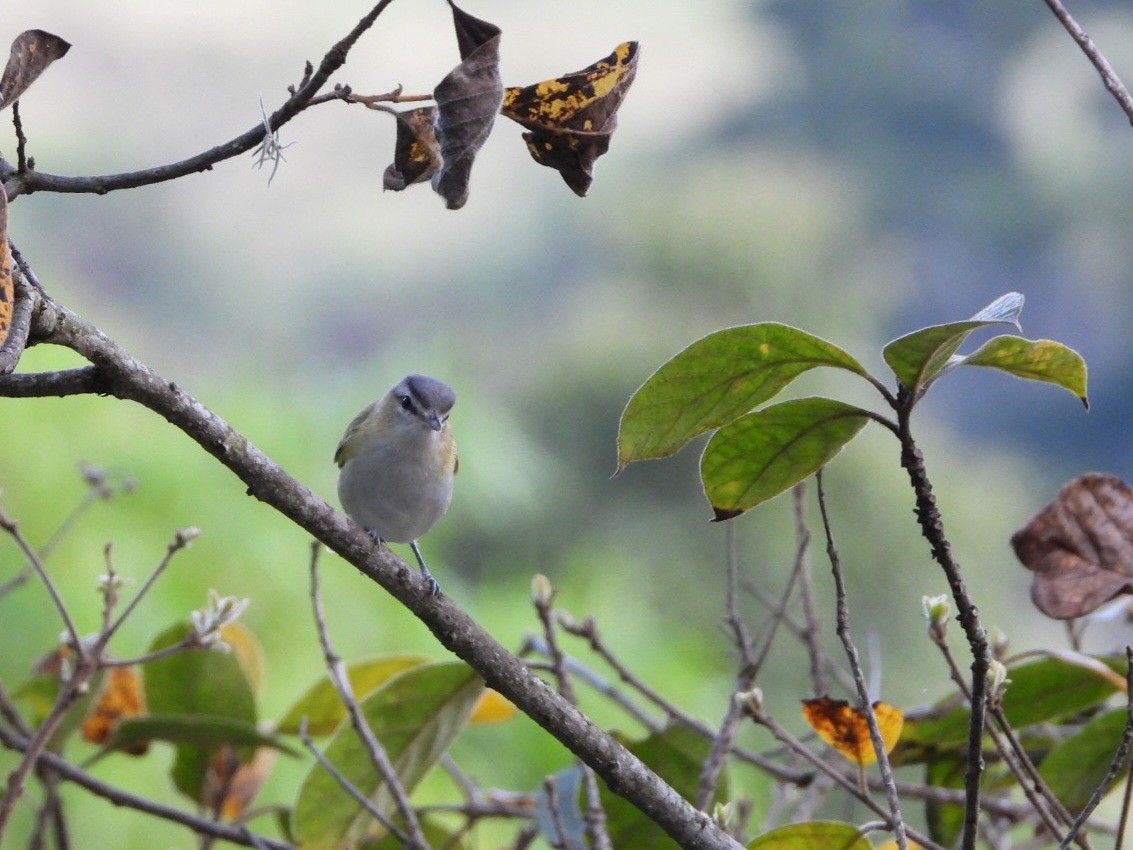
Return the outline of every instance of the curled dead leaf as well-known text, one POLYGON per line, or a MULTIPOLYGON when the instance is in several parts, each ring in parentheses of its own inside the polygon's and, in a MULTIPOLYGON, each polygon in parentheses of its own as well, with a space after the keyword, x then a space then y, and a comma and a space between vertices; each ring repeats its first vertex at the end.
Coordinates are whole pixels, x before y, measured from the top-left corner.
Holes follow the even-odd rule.
POLYGON ((7 222, 8 218, 6 193, 0 184, 0 347, 4 344, 10 328, 15 302, 15 294, 11 268, 11 256, 7 236, 7 222))
POLYGON ((440 148, 442 163, 432 178, 433 189, 444 198, 449 209, 459 209, 466 203, 471 170, 475 157, 489 136, 503 98, 503 86, 499 69, 499 47, 501 31, 494 25, 463 12, 450 0, 462 61, 434 88, 434 98, 437 104, 436 137, 440 148))
POLYGON ((577 195, 584 196, 591 185, 594 161, 607 151, 617 123, 616 114, 635 76, 639 52, 637 42, 631 41, 619 45, 610 55, 580 71, 525 87, 512 87, 505 91, 502 114, 529 129, 523 136, 532 157, 541 164, 558 170, 566 183, 577 195))
POLYGON ((1070 619, 1084 616, 1122 593, 1133 593, 1133 493, 1125 483, 1112 475, 1088 473, 1069 482, 1061 488, 1057 497, 1010 538, 1017 558, 1035 574, 1031 589, 1031 599, 1043 613, 1055 619, 1070 619))
POLYGON ((19 35, 12 43, 10 56, 0 81, 0 109, 5 108, 17 100, 51 63, 65 55, 71 47, 69 43, 57 36, 41 30, 27 30, 19 35))
MULTIPOLYGON (((822 740, 831 746, 843 756, 861 767, 874 763, 878 759, 870 735, 867 719, 864 710, 852 706, 846 701, 823 696, 802 701, 804 718, 812 727, 822 740)), ((899 739, 903 726, 903 713, 895 707, 879 701, 872 704, 886 753, 891 751, 899 739)))
POLYGON ((383 189, 399 191, 414 183, 429 180, 440 166, 441 161, 434 123, 437 111, 435 107, 429 106, 397 113, 397 131, 394 160, 386 169, 383 179, 383 189))

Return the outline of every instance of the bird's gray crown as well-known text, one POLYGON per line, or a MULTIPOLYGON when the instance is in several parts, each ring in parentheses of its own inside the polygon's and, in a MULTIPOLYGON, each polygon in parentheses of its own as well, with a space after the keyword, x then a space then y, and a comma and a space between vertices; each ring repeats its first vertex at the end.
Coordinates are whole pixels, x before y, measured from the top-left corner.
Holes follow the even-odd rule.
POLYGON ((447 383, 425 375, 414 374, 406 377, 393 391, 397 394, 409 394, 419 410, 433 410, 440 414, 447 414, 455 404, 455 392, 447 383))

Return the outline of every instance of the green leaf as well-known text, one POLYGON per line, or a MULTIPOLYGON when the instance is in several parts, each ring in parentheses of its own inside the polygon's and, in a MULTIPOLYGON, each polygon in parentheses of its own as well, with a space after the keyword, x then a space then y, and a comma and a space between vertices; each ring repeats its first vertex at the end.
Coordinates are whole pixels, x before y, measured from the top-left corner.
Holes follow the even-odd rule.
POLYGON ((1048 340, 1031 341, 1017 336, 999 336, 990 340, 972 354, 964 358, 963 365, 982 366, 999 369, 1021 378, 1055 384, 1071 392, 1088 407, 1086 392, 1087 372, 1085 361, 1078 353, 1060 343, 1048 340))
MULTIPOLYGON (((637 741, 620 740, 622 744, 687 800, 696 799, 701 768, 709 753, 710 742, 688 727, 677 724, 661 732, 637 741)), ((643 813, 623 798, 613 794, 603 784, 600 790, 602 803, 607 815, 607 827, 613 847, 637 850, 679 850, 677 844, 658 826, 643 813)), ((729 792, 725 773, 717 789, 716 800, 727 800, 729 792)))
POLYGON ((618 440, 618 470, 633 461, 661 458, 674 453, 694 437, 725 424, 775 396, 797 376, 815 367, 830 366, 865 375, 865 369, 853 357, 830 343, 795 328, 776 323, 763 323, 720 330, 694 343, 664 364, 633 394, 621 418, 618 440))
POLYGON ((747 850, 872 850, 869 841, 861 835, 858 827, 847 823, 824 821, 815 821, 784 826, 772 830, 752 840, 747 846, 747 850))
MULTIPOLYGON (((1085 667, 1055 657, 1009 667, 1008 676, 1011 681, 1003 697, 1004 711, 1012 726, 1019 729, 1036 724, 1060 720, 1081 711, 1099 706, 1117 691, 1116 684, 1085 667)), ((902 744, 949 745, 967 742, 969 714, 968 708, 955 708, 940 717, 920 720, 906 720, 901 739, 902 744)), ((1102 659, 1112 668, 1119 662, 1115 659, 1102 659)))
MULTIPOLYGON (((329 677, 324 677, 309 689, 292 707, 278 724, 276 731, 282 734, 297 734, 301 720, 306 716, 308 734, 315 737, 331 734, 345 716, 345 708, 329 677)), ((347 669, 347 677, 356 700, 362 700, 376 688, 392 677, 406 670, 430 661, 428 657, 404 654, 392 654, 373 658, 350 665, 347 669)))
MULTIPOLYGON (((928 799, 925 804, 925 815, 931 838, 940 844, 947 847, 953 846, 961 832, 964 818, 964 807, 960 805, 936 802, 928 799)), ((926 784, 931 787, 959 789, 964 788, 967 765, 966 758, 962 755, 954 753, 930 756, 926 763, 926 784)))
MULTIPOLYGON (((257 721, 253 684, 235 653, 212 649, 182 650, 146 664, 144 679, 148 712, 159 715, 201 716, 227 719, 255 726, 257 721)), ((171 773, 175 787, 195 802, 207 806, 204 794, 209 761, 216 747, 179 744, 171 773)), ((178 644, 192 632, 192 626, 185 621, 167 629, 155 638, 150 647, 151 652, 178 644)))
MULTIPOLYGON (((406 791, 410 793, 466 724, 469 714, 484 688, 482 680, 463 662, 446 662, 416 666, 388 680, 359 704, 364 717, 385 749, 406 791)), ((322 766, 316 763, 303 781, 293 810, 292 827, 296 837, 305 850, 328 850, 351 844, 363 836, 374 821, 322 766)), ((385 785, 352 727, 345 724, 334 734, 324 753, 346 779, 370 798, 384 813, 393 814, 395 808, 385 785)))
POLYGON ((918 395, 947 368, 953 368, 957 363, 949 360, 973 331, 990 325, 1006 323, 1018 326, 1018 319, 1024 300, 1020 293, 1008 293, 986 307, 969 320, 927 327, 899 338, 888 344, 883 351, 884 358, 901 384, 918 395))
MULTIPOLYGON (((1056 796, 1073 812, 1081 811, 1109 770, 1124 729, 1127 718, 1127 707, 1122 707, 1100 715, 1084 725, 1079 731, 1052 749, 1038 770, 1056 796)), ((1119 779, 1124 776, 1128 768, 1128 759, 1118 775, 1119 779)))
POLYGON ((702 482, 717 521, 731 518, 785 491, 828 463, 868 421, 867 411, 830 399, 813 397, 789 401, 748 414, 720 429, 708 442, 701 460, 702 482))
POLYGON ((127 749, 134 745, 156 740, 177 744, 190 744, 210 751, 225 745, 236 747, 251 747, 268 746, 297 756, 296 751, 276 736, 261 731, 253 724, 228 718, 199 715, 152 715, 124 718, 118 722, 105 745, 106 750, 127 749))

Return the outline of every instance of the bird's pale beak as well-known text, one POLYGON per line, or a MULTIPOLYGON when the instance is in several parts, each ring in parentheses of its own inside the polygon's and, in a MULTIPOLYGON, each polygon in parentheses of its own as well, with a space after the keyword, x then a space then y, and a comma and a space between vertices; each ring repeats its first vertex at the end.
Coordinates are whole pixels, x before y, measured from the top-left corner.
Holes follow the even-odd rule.
POLYGON ((440 431, 443 427, 443 422, 439 416, 434 415, 429 417, 425 420, 429 427, 436 431, 440 431))

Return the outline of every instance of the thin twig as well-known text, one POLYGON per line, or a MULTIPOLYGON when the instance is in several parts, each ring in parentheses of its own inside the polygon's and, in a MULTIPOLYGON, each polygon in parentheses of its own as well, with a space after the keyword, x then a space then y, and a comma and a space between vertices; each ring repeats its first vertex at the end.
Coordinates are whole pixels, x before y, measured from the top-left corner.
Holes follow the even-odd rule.
POLYGON ((335 781, 350 796, 404 846, 411 846, 409 837, 394 825, 372 800, 343 775, 338 769, 318 748, 307 732, 307 718, 303 717, 300 722, 298 733, 301 741, 318 763, 335 781))
POLYGON ((1087 57, 1100 76, 1105 87, 1117 101, 1129 120, 1133 124, 1133 99, 1116 72, 1092 40, 1071 15, 1060 0, 1045 0, 1046 4, 1087 57))
MULTIPOLYGON (((559 693, 571 704, 577 706, 577 699, 571 684, 565 661, 565 656, 558 644, 552 606, 554 594, 545 578, 539 575, 533 584, 532 600, 542 627, 559 693)), ((581 771, 586 806, 584 817, 590 847, 596 850, 611 850, 612 846, 606 827, 606 816, 601 801, 596 779, 588 765, 579 760, 578 765, 581 771)))
POLYGON ((810 532, 806 517, 806 493, 805 482, 800 482, 792 492, 794 517, 799 554, 797 567, 799 590, 805 625, 800 636, 808 652, 812 687, 815 694, 829 693, 824 670, 829 662, 821 644, 821 622, 815 606, 812 580, 807 552, 810 540, 810 532))
MULTIPOLYGON (((733 521, 725 527, 726 571, 725 596, 726 621, 732 634, 732 640, 739 654, 739 669, 728 700, 725 715, 713 740, 699 776, 696 806, 704 812, 711 806, 726 756, 731 749, 744 709, 737 697, 752 687, 759 671, 752 639, 739 611, 738 601, 739 581, 737 526, 733 521)), ((769 630, 766 645, 768 650, 781 620, 781 614, 772 624, 769 630)), ((790 583, 778 610, 784 611, 789 604, 790 583)))
MULTIPOLYGON (((9 198, 36 191, 103 194, 112 191, 154 184, 209 170, 218 163, 252 150, 263 141, 265 129, 261 122, 257 122, 251 129, 229 141, 181 161, 134 172, 86 177, 65 177, 23 168, 5 178, 9 198)), ((268 122, 272 132, 276 131, 306 108, 311 100, 334 73, 345 63, 349 52, 358 40, 372 25, 392 0, 380 0, 347 35, 330 48, 312 74, 306 74, 303 82, 283 104, 269 116, 268 122)))
MULTIPOLYGON (((907 850, 906 828, 900 807, 900 803, 886 749, 873 708, 873 701, 868 691, 856 647, 853 642, 849 627, 849 611, 846 591, 826 503, 822 470, 816 473, 817 500, 826 541, 826 549, 834 580, 836 596, 836 632, 843 644, 869 730, 879 769, 884 783, 889 810, 889 819, 899 850, 907 850)), ((864 785, 864 768, 862 775, 864 785)))
MULTIPOLYGON (((335 651, 331 642, 319 590, 318 561, 322 545, 319 541, 313 541, 311 549, 310 570, 310 595, 316 627, 329 676, 345 708, 353 726, 375 769, 385 784, 405 825, 406 832, 400 830, 374 805, 367 806, 367 810, 388 830, 410 849, 427 850, 428 846, 417 817, 406 792, 386 751, 364 718, 355 698, 342 660, 335 651)), ((318 759, 344 788, 350 783, 329 766, 321 754, 318 759)), ((359 791, 347 789, 354 796, 367 797, 359 791)))
POLYGON ((176 531, 173 539, 168 545, 164 556, 119 616, 106 630, 102 641, 104 646, 132 613, 170 563, 172 559, 177 553, 186 548, 201 533, 195 527, 176 531))
POLYGON ((28 543, 19 530, 18 524, 0 508, 0 528, 12 538, 45 587, 60 617, 63 621, 69 642, 79 656, 83 655, 84 650, 78 631, 54 583, 47 574, 41 559, 28 543))
MULTIPOLYGON (((1096 788, 1087 803, 1079 813, 1060 843, 1058 850, 1066 850, 1110 789, 1123 767, 1133 746, 1133 647, 1126 645, 1127 673, 1127 718, 1118 747, 1106 775, 1096 788)), ((1133 788, 1133 764, 1129 769, 1131 775, 1127 777, 1125 795, 1115 848, 1124 847, 1123 840, 1129 812, 1129 800, 1130 788, 1133 788)))
POLYGON ((18 100, 12 104, 12 117, 14 129, 17 141, 17 167, 20 172, 26 172, 29 168, 29 163, 26 154, 27 138, 24 131, 20 110, 20 105, 18 100))

